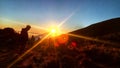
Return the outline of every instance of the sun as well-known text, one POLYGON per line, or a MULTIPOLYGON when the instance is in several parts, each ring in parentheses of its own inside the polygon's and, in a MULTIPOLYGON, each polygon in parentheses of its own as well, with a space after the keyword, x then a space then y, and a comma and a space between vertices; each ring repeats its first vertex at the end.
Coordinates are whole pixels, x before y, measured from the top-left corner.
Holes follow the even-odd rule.
POLYGON ((57 32, 56 29, 51 29, 51 33, 56 33, 57 32))
POLYGON ((52 37, 55 37, 59 35, 60 33, 59 29, 57 28, 52 28, 50 31, 52 37))
POLYGON ((49 32, 51 35, 51 37, 55 37, 61 34, 61 32, 60 28, 56 27, 51 27, 50 29, 49 27, 49 32))

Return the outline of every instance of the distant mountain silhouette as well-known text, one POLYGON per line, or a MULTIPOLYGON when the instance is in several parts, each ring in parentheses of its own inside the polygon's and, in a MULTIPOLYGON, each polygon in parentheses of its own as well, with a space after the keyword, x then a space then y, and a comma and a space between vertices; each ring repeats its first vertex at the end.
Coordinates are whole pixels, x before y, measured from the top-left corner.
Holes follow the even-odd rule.
POLYGON ((68 33, 78 35, 82 37, 79 38, 71 36, 70 37, 70 41, 75 41, 79 44, 84 45, 85 43, 85 46, 87 42, 88 43, 92 44, 90 43, 94 44, 92 43, 96 44, 100 43, 104 44, 108 44, 113 45, 117 47, 120 47, 119 45, 120 43, 120 18, 116 18, 112 19, 96 23, 97 24, 93 24, 87 27, 80 29, 70 32, 68 33), (96 39, 98 40, 95 40, 96 39))
POLYGON ((94 24, 91 25, 85 28, 76 30, 69 33, 71 33, 79 35, 87 36, 92 37, 100 37, 104 35, 107 35, 112 33, 116 33, 120 32, 120 18, 116 18, 112 19, 104 21, 94 24))

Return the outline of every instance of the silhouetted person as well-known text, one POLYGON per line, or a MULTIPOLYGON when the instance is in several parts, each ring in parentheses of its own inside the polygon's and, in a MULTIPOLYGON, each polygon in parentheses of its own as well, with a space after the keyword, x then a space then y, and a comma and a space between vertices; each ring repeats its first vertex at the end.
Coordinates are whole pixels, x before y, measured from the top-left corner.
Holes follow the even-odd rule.
POLYGON ((21 43, 20 49, 21 53, 23 53, 25 49, 28 39, 28 31, 30 30, 31 26, 27 25, 24 29, 23 27, 20 34, 20 43, 21 41, 20 45, 21 43))
POLYGON ((13 28, 5 28, 2 30, 0 30, 0 42, 1 48, 3 46, 5 48, 11 49, 12 50, 16 48, 18 43, 18 38, 19 34, 16 33, 13 28))
POLYGON ((7 27, 8 28, 0 29, 0 57, 1 55, 0 60, 0 68, 3 67, 1 68, 6 68, 7 64, 9 64, 11 60, 12 61, 16 56, 16 50, 18 49, 19 41, 19 34, 15 32, 15 30, 13 28, 7 27))

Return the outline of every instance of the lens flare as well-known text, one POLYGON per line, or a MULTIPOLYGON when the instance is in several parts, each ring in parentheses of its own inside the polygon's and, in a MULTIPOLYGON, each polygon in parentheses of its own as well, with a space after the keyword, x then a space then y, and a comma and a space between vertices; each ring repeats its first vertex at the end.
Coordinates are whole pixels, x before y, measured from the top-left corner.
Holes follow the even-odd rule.
POLYGON ((56 38, 58 44, 66 44, 68 42, 69 38, 70 37, 66 34, 62 34, 56 38))
MULTIPOLYGON (((19 57, 9 65, 8 66, 7 68, 10 68, 19 61, 27 54, 31 51, 36 47, 47 38, 49 37, 47 36, 55 36, 53 37, 60 35, 61 33, 59 26, 60 28, 65 22, 66 24, 66 20, 67 21, 76 13, 74 12, 71 14, 66 18, 64 18, 66 19, 61 22, 60 23, 57 27, 51 29, 50 27, 50 30, 49 29, 48 27, 48 29, 34 25, 32 25, 32 27, 42 29, 46 31, 46 30, 49 30, 48 32, 49 32, 48 35, 47 35, 39 41, 32 47, 25 52, 19 57)), ((59 41, 61 43, 66 43, 68 40, 68 36, 63 36, 63 39, 60 38, 59 41)), ((5 19, 5 20, 16 23, 23 25, 27 25, 24 23, 18 22, 10 20, 5 19)))

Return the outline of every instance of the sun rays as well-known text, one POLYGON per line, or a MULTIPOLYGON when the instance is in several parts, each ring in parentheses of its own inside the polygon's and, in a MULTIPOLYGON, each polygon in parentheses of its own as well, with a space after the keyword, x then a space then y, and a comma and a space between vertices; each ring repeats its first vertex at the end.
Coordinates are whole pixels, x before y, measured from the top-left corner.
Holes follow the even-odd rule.
POLYGON ((8 66, 7 68, 10 68, 20 60, 31 51, 36 47, 47 38, 50 34, 51 33, 48 34, 37 43, 32 47, 25 52, 19 57, 9 65, 8 66))
MULTIPOLYGON (((58 25, 57 28, 51 28, 53 29, 47 28, 49 29, 44 28, 34 25, 31 26, 33 27, 45 30, 45 31, 48 30, 50 31, 48 31, 49 33, 37 43, 32 47, 25 52, 19 57, 9 65, 8 66, 7 68, 10 68, 19 61, 26 55, 36 47, 42 42, 49 36, 54 36, 52 35, 56 36, 58 34, 59 35, 60 34, 60 30, 59 30, 61 26, 65 23, 67 23, 65 22, 71 18, 69 17, 72 17, 74 13, 71 13, 73 14, 69 14, 71 15, 69 16, 58 25)), ((5 20, 16 23, 18 23, 18 22, 6 19, 3 20, 5 20)), ((19 22, 19 24, 26 25, 26 24, 19 22)))
POLYGON ((57 26, 60 27, 70 19, 75 13, 74 11, 73 13, 72 13, 66 18, 61 22, 59 22, 61 23, 57 26))
MULTIPOLYGON (((37 28, 41 30, 43 30, 48 34, 44 37, 29 49, 25 52, 19 57, 10 64, 9 64, 7 68, 10 68, 23 58, 23 57, 33 50, 35 48, 38 46, 39 46, 39 44, 43 42, 43 41, 47 39, 48 41, 47 37, 48 38, 54 37, 55 39, 55 37, 60 35, 62 36, 58 37, 58 42, 61 43, 67 42, 69 40, 68 35, 70 36, 74 36, 75 37, 84 39, 98 42, 106 44, 117 45, 116 43, 112 43, 108 41, 98 39, 85 36, 73 34, 68 33, 67 35, 61 35, 63 33, 63 32, 59 29, 63 27, 60 27, 69 20, 75 13, 75 12, 72 13, 66 18, 61 22, 59 23, 61 24, 55 25, 55 27, 50 28, 46 28, 34 25, 28 24, 31 25, 32 28, 37 28), (61 38, 62 37, 64 38, 61 38)), ((19 22, 6 19, 3 19, 9 22, 11 22, 23 25, 27 25, 27 24, 19 22)), ((55 44, 55 43, 53 40, 54 46, 55 44)), ((49 43, 53 43, 51 42, 48 43, 49 46, 49 43)))
POLYGON ((94 41, 106 44, 115 45, 119 45, 117 43, 109 42, 111 41, 102 40, 95 38, 85 36, 73 34, 69 33, 68 35, 75 37, 84 39, 94 41))

